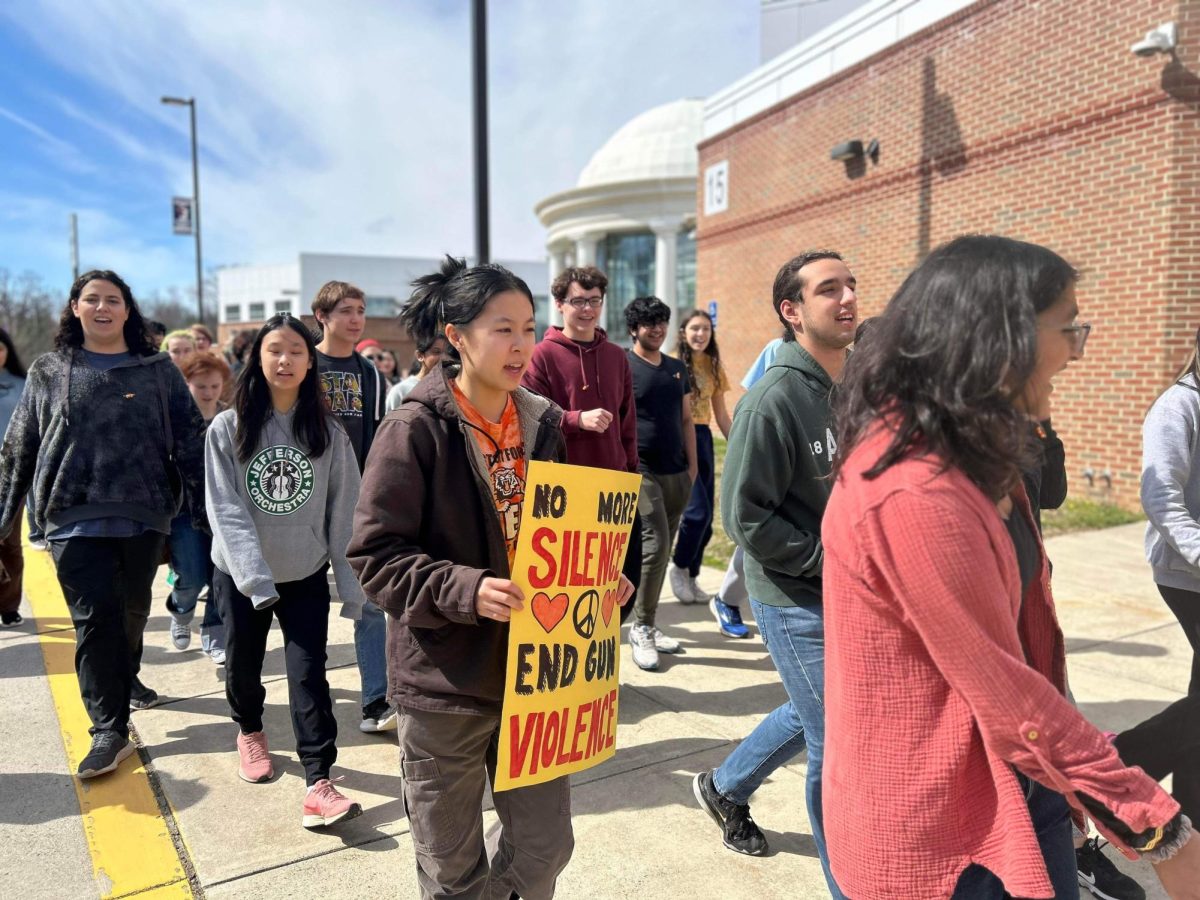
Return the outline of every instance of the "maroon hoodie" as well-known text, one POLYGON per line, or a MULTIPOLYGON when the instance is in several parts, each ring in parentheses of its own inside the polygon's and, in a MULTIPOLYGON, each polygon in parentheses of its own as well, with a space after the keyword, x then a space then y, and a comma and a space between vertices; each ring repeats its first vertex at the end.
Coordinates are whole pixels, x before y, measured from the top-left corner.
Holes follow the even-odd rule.
POLYGON ((522 382, 526 388, 548 398, 564 410, 561 428, 566 441, 567 463, 630 472, 638 471, 637 428, 631 371, 624 349, 608 341, 604 330, 597 327, 595 340, 589 345, 578 343, 565 336, 561 327, 552 326, 535 348, 522 382), (580 428, 580 412, 602 408, 613 414, 613 420, 608 429, 601 434, 580 428))

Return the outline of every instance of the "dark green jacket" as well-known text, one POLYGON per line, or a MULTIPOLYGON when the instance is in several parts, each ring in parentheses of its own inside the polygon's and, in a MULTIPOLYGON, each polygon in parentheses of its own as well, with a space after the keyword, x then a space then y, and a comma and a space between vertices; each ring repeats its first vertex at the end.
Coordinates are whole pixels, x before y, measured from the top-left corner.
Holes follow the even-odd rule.
POLYGON ((822 565, 821 522, 832 486, 829 475, 836 447, 831 427, 830 394, 833 384, 825 370, 797 342, 787 341, 780 348, 771 367, 738 404, 734 415, 722 477, 721 504, 724 529, 745 552, 745 573, 750 596, 769 606, 818 605, 822 598, 822 565))

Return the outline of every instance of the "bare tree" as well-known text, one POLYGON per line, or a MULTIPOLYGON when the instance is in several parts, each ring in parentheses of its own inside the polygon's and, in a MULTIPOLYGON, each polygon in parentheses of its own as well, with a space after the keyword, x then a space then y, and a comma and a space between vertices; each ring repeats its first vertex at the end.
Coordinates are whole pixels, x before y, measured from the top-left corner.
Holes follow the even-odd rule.
POLYGON ((0 268, 0 324, 10 335, 22 357, 27 363, 38 355, 51 349, 57 326, 60 300, 46 287, 39 275, 27 272, 14 277, 6 268, 0 268))

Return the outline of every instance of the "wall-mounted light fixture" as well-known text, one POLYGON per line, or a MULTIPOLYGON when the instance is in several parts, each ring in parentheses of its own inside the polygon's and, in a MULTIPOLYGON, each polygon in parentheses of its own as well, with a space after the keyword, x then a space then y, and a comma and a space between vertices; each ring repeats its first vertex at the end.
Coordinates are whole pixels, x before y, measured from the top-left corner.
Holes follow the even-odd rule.
POLYGON ((1131 52, 1140 57, 1148 57, 1160 53, 1168 54, 1173 53, 1177 42, 1177 28, 1175 22, 1165 22, 1146 34, 1144 39, 1132 45, 1131 52))
POLYGON ((863 141, 855 139, 842 142, 834 147, 829 155, 832 160, 848 163, 868 157, 874 162, 878 163, 878 158, 880 146, 878 139, 873 139, 864 146, 863 141))

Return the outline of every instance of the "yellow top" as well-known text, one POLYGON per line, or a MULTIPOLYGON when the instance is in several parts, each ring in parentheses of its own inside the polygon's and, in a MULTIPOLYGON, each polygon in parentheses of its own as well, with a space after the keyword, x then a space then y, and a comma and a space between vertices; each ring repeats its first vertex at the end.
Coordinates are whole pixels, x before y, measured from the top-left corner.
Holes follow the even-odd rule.
POLYGON ((712 358, 705 353, 693 354, 694 375, 696 390, 691 393, 691 408, 694 425, 710 425, 712 420, 712 398, 715 394, 727 392, 730 388, 723 366, 718 363, 714 366, 712 358))

